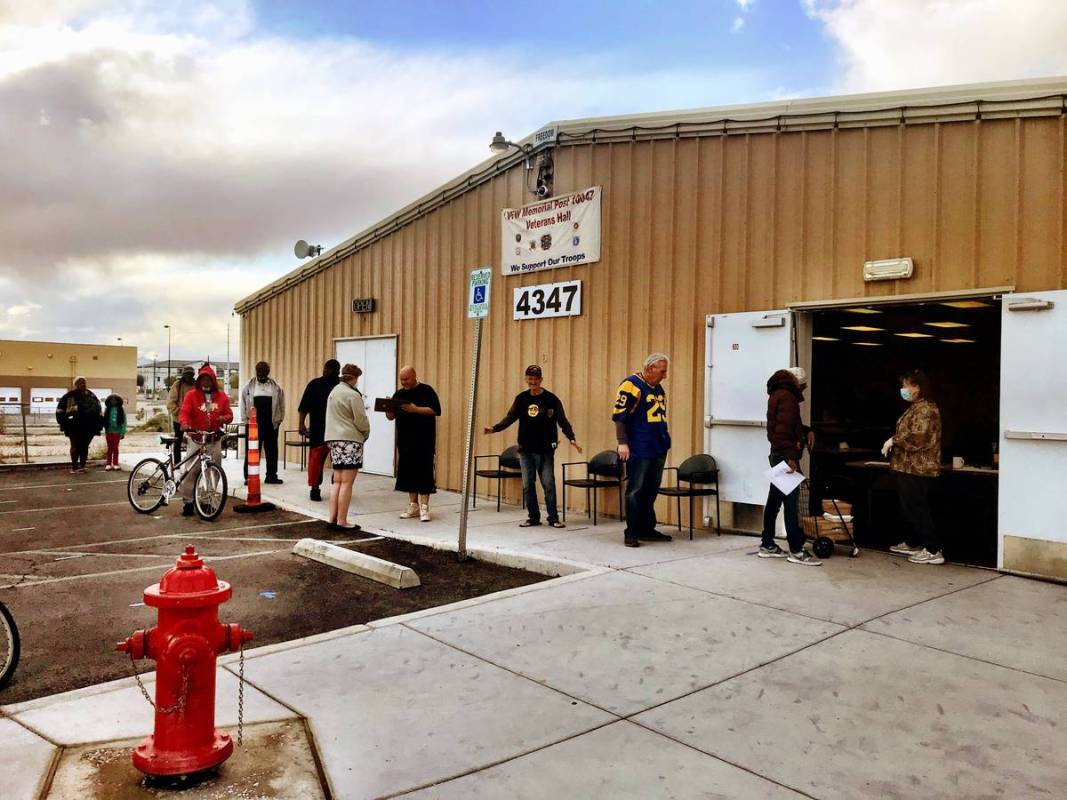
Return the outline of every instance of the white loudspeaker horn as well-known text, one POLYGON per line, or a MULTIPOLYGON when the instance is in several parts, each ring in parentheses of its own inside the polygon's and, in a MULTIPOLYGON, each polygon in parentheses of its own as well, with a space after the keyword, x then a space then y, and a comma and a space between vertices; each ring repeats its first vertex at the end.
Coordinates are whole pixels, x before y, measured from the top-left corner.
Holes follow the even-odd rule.
POLYGON ((311 248, 306 241, 301 239, 297 241, 294 247, 294 252, 297 258, 303 259, 309 256, 311 248))

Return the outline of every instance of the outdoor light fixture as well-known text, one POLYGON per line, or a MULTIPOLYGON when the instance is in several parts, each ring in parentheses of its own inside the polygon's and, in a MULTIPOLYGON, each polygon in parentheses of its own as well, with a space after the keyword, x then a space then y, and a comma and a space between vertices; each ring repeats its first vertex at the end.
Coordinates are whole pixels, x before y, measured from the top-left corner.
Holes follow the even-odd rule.
POLYGON ((913 262, 911 258, 897 258, 895 259, 885 259, 865 262, 863 268, 863 276, 865 281, 889 280, 911 278, 913 273, 913 262))
MULTIPOLYGON (((554 173, 554 163, 550 152, 542 152, 537 157, 538 174, 537 175, 535 185, 531 186, 527 178, 527 189, 533 194, 540 198, 550 197, 552 193, 552 181, 554 173)), ((506 154, 510 148, 518 148, 523 154, 525 167, 528 176, 533 167, 530 157, 534 150, 534 146, 527 143, 516 143, 506 139, 501 131, 497 131, 490 142, 489 149, 495 154, 506 154)))
POLYGON ((1033 311, 1048 310, 1054 308, 1054 302, 1037 298, 1021 298, 1017 300, 1012 300, 1008 302, 1008 311, 1033 311))

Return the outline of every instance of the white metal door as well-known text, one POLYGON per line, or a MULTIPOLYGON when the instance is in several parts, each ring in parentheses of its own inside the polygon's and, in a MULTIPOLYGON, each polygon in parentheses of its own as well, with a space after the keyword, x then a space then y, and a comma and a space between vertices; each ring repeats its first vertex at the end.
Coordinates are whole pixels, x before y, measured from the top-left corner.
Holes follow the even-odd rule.
POLYGON ((31 388, 31 406, 30 411, 37 414, 48 413, 54 413, 57 409, 58 402, 62 396, 66 393, 67 389, 57 388, 31 388))
POLYGON ((396 389, 397 362, 397 341, 395 336, 341 340, 336 341, 336 358, 341 364, 354 363, 364 371, 357 385, 363 394, 371 427, 371 434, 364 447, 364 472, 387 476, 394 476, 394 423, 383 414, 373 412, 374 398, 391 397, 396 389))
POLYGON ((791 365, 791 314, 787 310, 716 315, 707 317, 706 358, 707 371, 705 404, 708 452, 716 459, 720 470, 721 498, 726 501, 762 505, 766 499, 768 484, 766 479, 768 444, 766 436, 767 380, 777 370, 791 365))
POLYGON ((1003 295, 1002 311, 1001 389, 1000 410, 1001 420, 999 482, 999 530, 998 567, 1003 568, 1003 543, 1005 535, 1067 543, 1067 493, 1063 490, 1067 469, 1067 383, 1067 290, 1035 293, 1003 295))

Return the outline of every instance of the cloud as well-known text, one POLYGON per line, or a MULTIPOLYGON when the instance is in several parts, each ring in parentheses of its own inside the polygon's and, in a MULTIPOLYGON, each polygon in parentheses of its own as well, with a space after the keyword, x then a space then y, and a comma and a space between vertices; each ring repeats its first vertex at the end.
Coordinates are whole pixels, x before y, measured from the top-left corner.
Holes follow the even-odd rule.
POLYGON ((745 22, 743 18, 738 16, 734 18, 731 28, 731 33, 738 33, 744 26, 745 22))
POLYGON ((565 69, 547 68, 537 55, 497 49, 409 51, 350 38, 288 39, 258 32, 250 4, 239 0, 200 1, 93 0, 39 3, 0 0, 0 239, 0 280, 6 297, 34 313, 0 320, 0 332, 25 338, 123 339, 160 352, 162 322, 175 323, 175 355, 218 349, 234 301, 296 266, 290 250, 297 237, 331 246, 488 157, 488 139, 497 128, 516 139, 552 119, 736 101, 758 96, 761 77, 756 71, 722 70, 710 77, 698 68, 646 70, 630 65, 624 53, 569 56, 565 69), (198 324, 180 325, 175 320, 200 319, 198 324))
POLYGON ((828 34, 838 48, 843 71, 835 91, 873 91, 1051 76, 1067 72, 1067 3, 1042 0, 1020 0, 1010 3, 994 0, 803 0, 806 14, 824 25, 828 34))
POLYGON ((738 6, 742 12, 748 12, 756 0, 735 0, 738 6))

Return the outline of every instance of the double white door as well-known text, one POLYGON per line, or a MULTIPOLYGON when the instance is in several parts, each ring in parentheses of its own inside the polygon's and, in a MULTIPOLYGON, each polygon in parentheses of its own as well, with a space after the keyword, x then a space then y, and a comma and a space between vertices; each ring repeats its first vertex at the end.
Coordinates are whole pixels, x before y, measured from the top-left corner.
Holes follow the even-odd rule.
POLYGON ((370 436, 364 447, 364 472, 387 476, 394 476, 394 423, 386 418, 385 414, 373 412, 374 400, 381 397, 391 397, 397 386, 397 340, 395 336, 337 340, 335 357, 341 364, 352 363, 360 367, 363 372, 357 384, 364 397, 371 426, 370 436))

